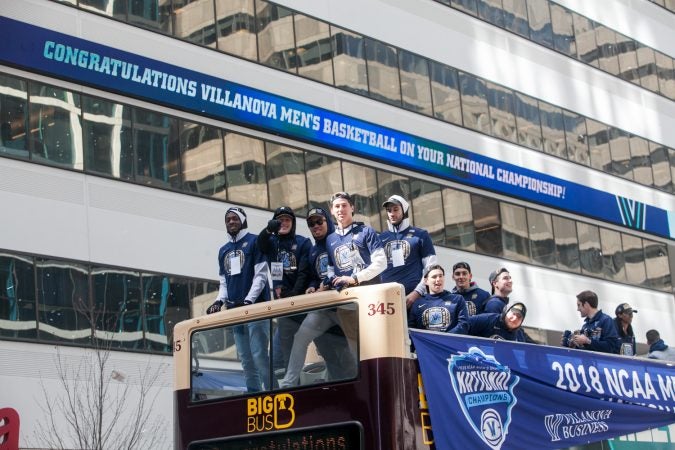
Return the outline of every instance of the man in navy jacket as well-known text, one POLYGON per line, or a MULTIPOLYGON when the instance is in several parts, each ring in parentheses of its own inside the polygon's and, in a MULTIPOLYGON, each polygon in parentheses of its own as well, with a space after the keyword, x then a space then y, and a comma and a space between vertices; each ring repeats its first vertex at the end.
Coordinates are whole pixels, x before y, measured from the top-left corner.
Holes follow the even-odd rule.
POLYGON ((577 309, 582 317, 585 319, 580 331, 574 333, 567 338, 563 337, 563 345, 567 347, 607 353, 618 353, 620 348, 620 339, 615 325, 611 317, 598 309, 598 295, 591 291, 583 291, 577 295, 577 309))

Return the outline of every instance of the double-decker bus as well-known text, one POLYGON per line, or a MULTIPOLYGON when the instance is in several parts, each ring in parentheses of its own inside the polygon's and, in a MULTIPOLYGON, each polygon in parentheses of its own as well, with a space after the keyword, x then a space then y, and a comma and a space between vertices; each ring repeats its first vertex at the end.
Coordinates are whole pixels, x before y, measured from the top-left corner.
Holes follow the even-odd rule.
MULTIPOLYGON (((552 347, 422 331, 408 332, 402 287, 397 284, 382 284, 318 293, 242 307, 181 322, 174 328, 175 391, 175 448, 195 450, 312 449, 416 449, 467 448, 466 439, 476 438, 469 448, 563 448, 659 426, 668 433, 675 430, 675 412, 673 365, 626 357, 552 347), (262 392, 247 392, 245 371, 237 357, 233 336, 235 329, 263 320, 272 337, 280 318, 316 324, 318 315, 324 320, 313 336, 327 340, 337 354, 323 358, 313 343, 309 345, 298 383, 292 386, 284 385, 284 374, 273 370, 272 362, 264 375, 262 392), (460 348, 442 355, 438 371, 423 361, 418 335, 425 339, 453 340, 460 348), (424 390, 422 380, 437 384, 432 375, 442 377, 440 394, 424 390), (457 437, 453 444, 434 442, 434 430, 457 437), (638 390, 653 390, 652 406, 641 403, 638 390), (543 378, 533 392, 526 378, 543 378), (441 397, 452 390, 457 394, 448 405, 441 397), (538 427, 543 435, 535 439, 517 436, 526 431, 536 437, 538 427), (533 397, 542 396, 548 403, 538 405, 533 397), (626 427, 626 417, 634 416, 634 423, 626 427), (482 408, 482 419, 471 418, 482 408)), ((270 361, 274 360, 275 345, 270 345, 270 361)))

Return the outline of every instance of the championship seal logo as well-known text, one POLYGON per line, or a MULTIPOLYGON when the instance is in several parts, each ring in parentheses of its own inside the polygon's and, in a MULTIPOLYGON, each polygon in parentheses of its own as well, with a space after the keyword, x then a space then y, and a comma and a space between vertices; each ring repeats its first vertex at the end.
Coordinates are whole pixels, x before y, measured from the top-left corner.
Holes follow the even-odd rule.
POLYGON ((448 370, 454 390, 466 419, 473 429, 488 446, 495 450, 499 450, 505 440, 511 420, 511 411, 517 400, 513 393, 513 389, 519 381, 519 377, 512 374, 509 368, 500 364, 493 356, 485 355, 478 347, 471 347, 468 352, 460 352, 449 359, 448 370))

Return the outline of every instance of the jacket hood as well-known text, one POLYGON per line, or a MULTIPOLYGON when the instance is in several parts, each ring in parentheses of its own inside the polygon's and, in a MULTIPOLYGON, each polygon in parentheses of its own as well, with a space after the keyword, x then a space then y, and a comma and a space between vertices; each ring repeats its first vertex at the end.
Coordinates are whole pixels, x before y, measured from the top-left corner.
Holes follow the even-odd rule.
POLYGON ((319 215, 323 217, 327 224, 327 231, 326 236, 322 239, 316 241, 316 243, 324 242, 328 235, 332 234, 335 230, 335 226, 329 213, 325 209, 321 208, 312 208, 308 213, 307 219, 311 218, 310 217, 319 215))

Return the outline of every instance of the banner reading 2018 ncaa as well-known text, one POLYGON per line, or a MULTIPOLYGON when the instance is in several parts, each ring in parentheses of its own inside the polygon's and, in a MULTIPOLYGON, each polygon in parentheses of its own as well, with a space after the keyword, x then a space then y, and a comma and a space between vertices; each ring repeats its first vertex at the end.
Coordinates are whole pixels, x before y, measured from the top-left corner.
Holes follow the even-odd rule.
POLYGON ((414 330, 409 330, 417 353, 430 415, 436 449, 488 449, 492 450, 562 448, 601 440, 675 423, 675 370, 667 364, 650 360, 612 355, 586 351, 493 340, 414 330))
POLYGON ((675 238, 675 212, 588 187, 451 146, 401 132, 194 71, 4 17, 0 17, 0 62, 110 91, 230 122, 256 128, 412 170, 578 214, 669 238, 675 238))

